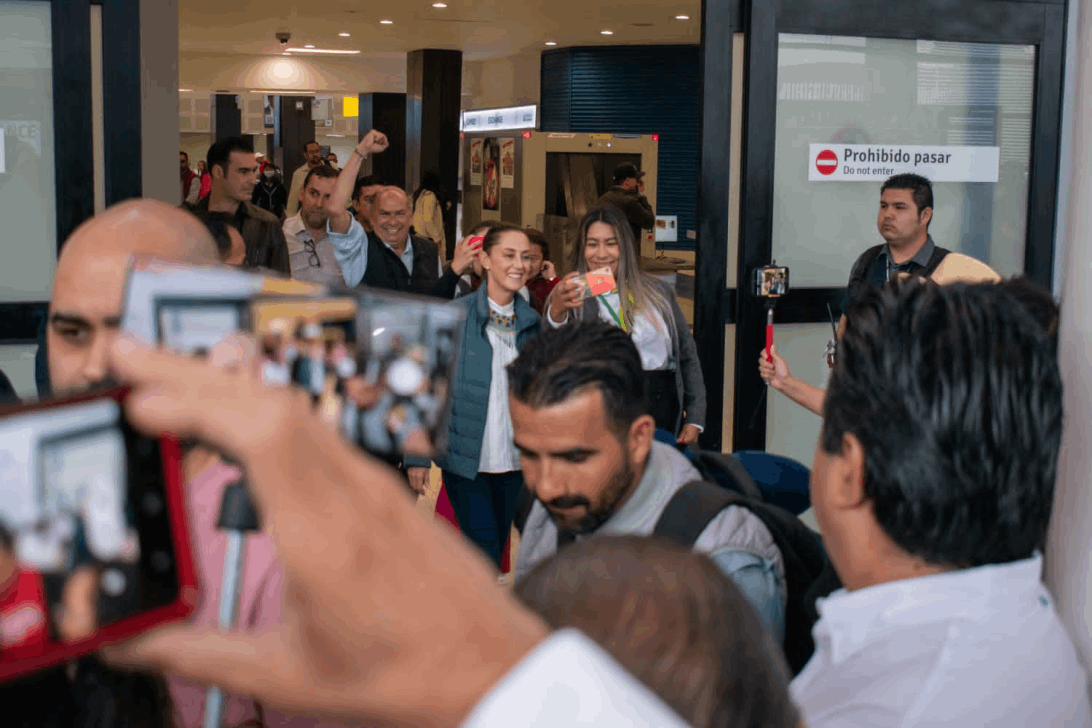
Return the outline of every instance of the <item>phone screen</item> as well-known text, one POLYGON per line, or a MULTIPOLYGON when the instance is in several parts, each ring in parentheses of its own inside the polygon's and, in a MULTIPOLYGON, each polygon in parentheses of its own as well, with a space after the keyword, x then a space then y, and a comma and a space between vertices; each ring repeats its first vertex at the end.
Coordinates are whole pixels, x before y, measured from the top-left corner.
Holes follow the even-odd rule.
POLYGON ((461 337, 464 314, 459 308, 446 303, 404 295, 360 291, 349 297, 302 300, 258 300, 251 304, 250 317, 263 353, 262 373, 267 383, 301 387, 312 395, 321 421, 370 453, 385 456, 410 454, 433 458, 445 447, 455 349, 461 337))
POLYGON ((156 624, 185 616, 192 608, 196 584, 182 509, 180 455, 176 443, 143 438, 126 423, 121 406, 122 390, 72 400, 14 407, 0 412, 0 680, 92 651, 102 642, 130 636, 156 624))

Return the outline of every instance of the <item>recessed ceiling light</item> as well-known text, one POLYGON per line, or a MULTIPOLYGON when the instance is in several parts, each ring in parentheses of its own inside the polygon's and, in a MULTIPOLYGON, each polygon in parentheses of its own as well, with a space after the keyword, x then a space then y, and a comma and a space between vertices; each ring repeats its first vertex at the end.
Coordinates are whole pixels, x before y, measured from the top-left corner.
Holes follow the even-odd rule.
POLYGON ((393 20, 384 19, 379 21, 381 25, 382 24, 388 25, 393 24, 393 20))
POLYGON ((613 31, 609 30, 602 30, 601 33, 603 35, 613 35, 613 31))
POLYGON ((312 44, 308 44, 304 46, 304 47, 308 49, 312 49, 316 47, 312 44))
POLYGON ((287 55, 291 53, 323 54, 342 55, 350 55, 361 54, 360 50, 325 49, 308 48, 290 48, 284 53, 287 55))
POLYGON ((341 37, 351 37, 351 34, 347 32, 342 32, 338 34, 341 37))
POLYGON ((545 45, 550 46, 556 46, 557 44, 556 42, 552 41, 549 41, 545 42, 545 45))
POLYGON ((691 18, 687 15, 676 15, 675 18, 677 20, 688 20, 691 18))
POLYGON ((443 2, 436 2, 432 4, 432 7, 437 8, 446 8, 447 4, 443 2))

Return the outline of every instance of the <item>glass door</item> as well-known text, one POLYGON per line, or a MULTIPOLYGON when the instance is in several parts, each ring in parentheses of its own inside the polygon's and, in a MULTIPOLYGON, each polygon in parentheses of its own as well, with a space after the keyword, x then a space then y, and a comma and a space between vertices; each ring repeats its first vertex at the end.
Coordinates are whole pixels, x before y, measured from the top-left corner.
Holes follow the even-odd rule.
POLYGON ((853 261, 867 248, 883 242, 876 227, 880 184, 890 175, 908 170, 933 181, 934 209, 929 231, 937 245, 976 257, 1006 276, 1023 272, 1049 287, 1052 263, 1065 10, 1061 3, 971 1, 954 7, 937 0, 914 5, 841 0, 820 5, 804 0, 754 0, 751 6, 747 54, 742 209, 735 301, 736 344, 733 449, 767 449, 809 463, 821 420, 775 392, 766 393, 755 363, 765 344, 765 308, 748 285, 754 269, 774 261, 791 269, 792 292, 776 306, 775 342, 796 376, 823 388, 828 372, 824 355, 853 261))

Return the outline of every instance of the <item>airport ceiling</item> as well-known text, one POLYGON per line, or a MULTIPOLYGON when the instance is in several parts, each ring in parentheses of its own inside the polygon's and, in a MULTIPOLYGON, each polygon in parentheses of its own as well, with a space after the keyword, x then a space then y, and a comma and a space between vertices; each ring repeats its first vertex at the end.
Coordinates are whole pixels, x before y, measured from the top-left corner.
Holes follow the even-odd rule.
POLYGON ((347 0, 322 0, 305 4, 292 0, 271 0, 236 4, 215 0, 180 0, 180 48, 182 52, 258 55, 279 55, 285 50, 275 37, 278 32, 291 32, 290 48, 360 50, 358 58, 399 56, 418 48, 462 49, 465 60, 482 60, 548 49, 547 41, 561 46, 699 43, 700 39, 700 0, 685 0, 669 5, 662 0, 630 0, 624 4, 605 0, 484 0, 398 0, 394 2, 347 0))

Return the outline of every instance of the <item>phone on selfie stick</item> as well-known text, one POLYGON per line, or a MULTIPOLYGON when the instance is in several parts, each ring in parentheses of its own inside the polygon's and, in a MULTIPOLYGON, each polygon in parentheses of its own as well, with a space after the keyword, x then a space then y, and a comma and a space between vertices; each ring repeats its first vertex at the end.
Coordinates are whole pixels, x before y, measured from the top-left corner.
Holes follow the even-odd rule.
POLYGON ((772 362, 772 358, 774 311, 777 299, 789 293, 789 268, 782 266, 777 266, 774 260, 770 266, 755 269, 755 296, 765 299, 767 314, 766 337, 766 346, 765 350, 768 362, 772 362))

